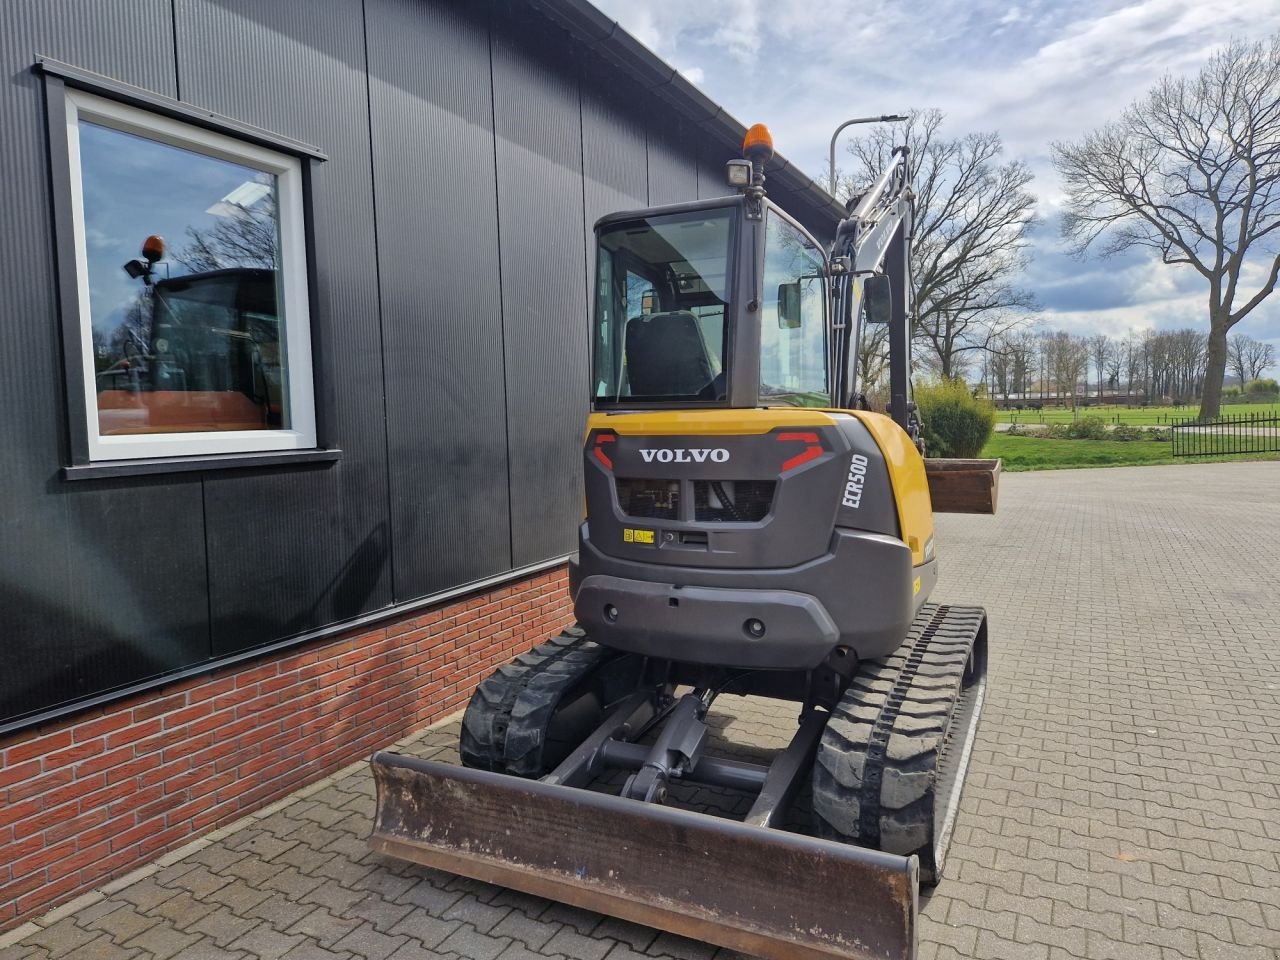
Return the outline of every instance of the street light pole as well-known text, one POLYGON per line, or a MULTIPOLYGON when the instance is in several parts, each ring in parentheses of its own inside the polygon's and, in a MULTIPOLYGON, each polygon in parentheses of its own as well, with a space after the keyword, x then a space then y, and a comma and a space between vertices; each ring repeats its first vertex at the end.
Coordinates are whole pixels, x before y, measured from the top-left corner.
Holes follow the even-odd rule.
POLYGON ((850 125, 880 122, 896 122, 907 121, 910 117, 903 115, 881 115, 847 120, 839 125, 831 137, 829 151, 829 193, 834 197, 836 190, 835 153, 837 138, 842 131, 850 125))

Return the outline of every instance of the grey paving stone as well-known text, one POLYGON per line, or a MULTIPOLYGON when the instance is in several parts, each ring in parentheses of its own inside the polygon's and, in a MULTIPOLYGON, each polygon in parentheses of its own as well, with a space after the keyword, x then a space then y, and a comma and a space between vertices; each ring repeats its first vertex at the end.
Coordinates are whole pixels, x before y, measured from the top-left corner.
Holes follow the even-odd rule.
POLYGON ((349 889, 335 883, 323 883, 312 890, 302 895, 299 899, 300 903, 317 905, 325 907, 332 913, 339 915, 346 915, 354 905, 365 899, 368 895, 363 891, 349 889))
MULTIPOLYGON (((271 860, 295 846, 300 841, 294 840, 283 840, 275 833, 262 827, 261 823, 257 826, 248 828, 228 838, 228 844, 233 849, 254 854, 259 860, 271 860)), ((294 823, 288 823, 289 830, 294 827, 294 823)))
POLYGON ((0 949, 0 960, 49 960, 51 954, 44 948, 18 943, 0 949))
POLYGON ((227 908, 234 914, 238 916, 244 916, 253 907, 261 903, 270 896, 270 892, 261 890, 251 886, 242 880, 235 880, 210 894, 204 900, 209 903, 220 904, 227 908))
POLYGON ((347 952, 339 952, 319 945, 306 938, 301 944, 291 950, 283 956, 282 960, 349 960, 354 956, 347 952))
POLYGON ((26 938, 21 945, 36 948, 43 948, 54 958, 62 957, 101 936, 100 932, 81 929, 72 917, 67 917, 26 938))
POLYGON ((376 864, 348 859, 348 855, 335 853, 325 862, 311 865, 306 871, 309 875, 335 881, 337 885, 351 889, 361 880, 377 869, 376 864))
POLYGON ((569 928, 563 926, 546 944, 542 951, 551 954, 561 954, 576 960, 602 960, 615 943, 611 940, 584 936, 569 928))
POLYGON ((227 866, 220 874, 234 880, 238 880, 260 889, 264 889, 268 880, 287 869, 285 865, 271 862, 256 855, 250 855, 227 866))
POLYGON ((140 914, 134 906, 127 904, 83 924, 88 929, 104 931, 114 942, 121 943, 163 922, 160 918, 140 914))
POLYGON ((488 933, 510 912, 510 907, 497 907, 481 902, 471 895, 465 895, 443 912, 442 917, 447 920, 458 920, 471 925, 481 932, 488 933))
POLYGON ((709 960, 715 952, 715 947, 701 942, 664 932, 663 931, 647 949, 647 953, 654 956, 674 957, 678 960, 709 960))
POLYGON ((373 895, 366 895, 342 911, 341 915, 350 919, 363 921, 371 924, 376 930, 387 932, 415 909, 412 904, 398 904, 373 895))
POLYGON ((416 941, 411 940, 403 944, 388 960, 459 960, 458 955, 451 953, 443 953, 424 947, 416 941))
POLYGON ((249 855, 246 851, 236 850, 222 844, 215 843, 209 845, 189 856, 182 861, 205 866, 215 873, 221 873, 228 867, 249 855))
POLYGON ((408 936, 430 949, 438 946, 462 926, 458 921, 446 921, 422 911, 414 911, 405 917, 387 932, 396 935, 402 934, 408 936))
POLYGON ((469 925, 463 925, 439 945, 442 950, 453 952, 468 960, 494 960, 512 943, 508 938, 491 936, 477 930, 469 925))
POLYGON ((168 899, 178 895, 180 891, 171 887, 162 886, 154 876, 143 879, 119 891, 102 903, 111 903, 118 904, 123 900, 133 904, 143 911, 147 911, 168 899))
POLYGON ((293 901, 279 893, 274 893, 265 900, 246 911, 246 915, 264 920, 278 931, 283 931, 313 912, 316 908, 316 904, 293 901))
POLYGON ((323 878, 306 875, 295 868, 290 866, 263 881, 262 888, 276 891, 291 899, 298 899, 314 890, 324 882, 323 878))
POLYGON ((267 923, 263 922, 230 944, 230 948, 243 950, 259 960, 277 960, 304 942, 306 938, 301 935, 287 935, 276 930, 267 923))
POLYGON ((419 882, 419 878, 412 876, 402 876, 392 872, 389 866, 385 865, 382 869, 375 870, 365 877, 358 880, 352 885, 354 889, 370 891, 391 900, 399 899, 419 882))
POLYGON ((185 930, 200 919, 218 908, 218 903, 199 901, 189 893, 184 891, 144 912, 148 915, 166 919, 179 929, 185 930))
POLYGON ((198 935, 185 933, 176 929, 168 923, 162 923, 146 930, 125 942, 126 946, 137 947, 154 960, 163 960, 182 955, 202 938, 198 935))
POLYGON ((165 886, 172 886, 176 879, 189 873, 197 868, 198 864, 186 861, 179 861, 157 871, 153 876, 155 882, 165 886))
POLYGON ((198 899, 202 899, 218 889, 232 882, 230 878, 216 874, 202 865, 196 865, 191 869, 174 878, 170 885, 185 890, 198 899))
POLYGON ((71 960, 129 960, 140 955, 140 951, 136 948, 127 947, 116 943, 109 935, 102 935, 85 944, 77 947, 74 951, 67 955, 71 960))
POLYGON ((537 918, 546 912, 551 905, 551 901, 543 898, 508 889, 502 889, 493 898, 488 901, 492 906, 508 906, 530 918, 537 918))
MULTIPOLYGON (((396 897, 395 902, 403 903, 439 916, 464 896, 461 892, 443 889, 424 879, 420 881, 396 897)), ((545 909, 546 903, 542 902, 541 909, 545 909)))
POLYGON ((334 944, 334 949, 350 951, 368 960, 384 960, 408 941, 408 937, 388 935, 379 931, 371 924, 365 923, 348 934, 334 944))
POLYGON ((560 925, 530 918, 520 911, 512 909, 490 932, 495 935, 510 937, 533 950, 541 950, 557 931, 561 929, 560 925))
MULTIPOLYGON (((498 960, 548 960, 548 954, 531 951, 522 943, 517 941, 510 944, 499 956, 498 960)), ((560 955, 550 955, 558 960, 560 955)))
POLYGON ((287 929, 286 933, 298 933, 314 939, 323 947, 328 947, 361 925, 358 921, 335 916, 323 908, 316 908, 287 929))
POLYGON ((600 922, 600 915, 561 903, 552 902, 544 911, 539 918, 545 921, 567 925, 581 934, 586 935, 590 934, 600 922))
POLYGON ((251 931, 263 922, 258 918, 237 916, 224 906, 219 908, 201 918, 187 928, 189 932, 202 934, 208 937, 221 947, 226 946, 251 931))
POLYGON ((606 916, 593 930, 591 936, 598 938, 607 938, 624 943, 636 951, 644 951, 657 938, 659 931, 652 928, 606 916))

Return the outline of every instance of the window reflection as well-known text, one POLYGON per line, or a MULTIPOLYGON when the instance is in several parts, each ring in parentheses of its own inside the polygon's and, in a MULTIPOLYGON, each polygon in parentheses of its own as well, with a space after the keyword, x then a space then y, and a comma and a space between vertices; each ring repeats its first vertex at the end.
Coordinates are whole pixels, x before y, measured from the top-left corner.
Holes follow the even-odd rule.
POLYGON ((289 427, 281 319, 278 192, 276 175, 83 120, 79 124, 85 238, 99 435, 277 429, 289 427))

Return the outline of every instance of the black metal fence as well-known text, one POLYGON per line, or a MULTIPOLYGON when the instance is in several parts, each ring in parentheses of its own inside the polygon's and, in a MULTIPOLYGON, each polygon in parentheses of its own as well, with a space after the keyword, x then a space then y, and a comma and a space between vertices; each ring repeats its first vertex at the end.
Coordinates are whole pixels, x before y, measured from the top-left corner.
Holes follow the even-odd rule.
POLYGON ((1280 452, 1280 415, 1269 412, 1221 416, 1214 420, 1204 421, 1189 419, 1171 424, 1172 455, 1176 457, 1280 452))

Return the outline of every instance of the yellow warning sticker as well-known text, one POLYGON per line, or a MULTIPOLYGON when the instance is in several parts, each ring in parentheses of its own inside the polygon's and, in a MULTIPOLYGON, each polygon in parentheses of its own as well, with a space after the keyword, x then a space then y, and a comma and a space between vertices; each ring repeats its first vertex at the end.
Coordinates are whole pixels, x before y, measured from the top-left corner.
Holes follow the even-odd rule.
POLYGON ((631 542, 652 545, 655 543, 655 531, 651 530, 624 528, 623 533, 623 538, 624 542, 631 542))
POLYGON ((920 577, 915 577, 913 584, 913 596, 918 594, 922 588, 922 583, 920 577))

